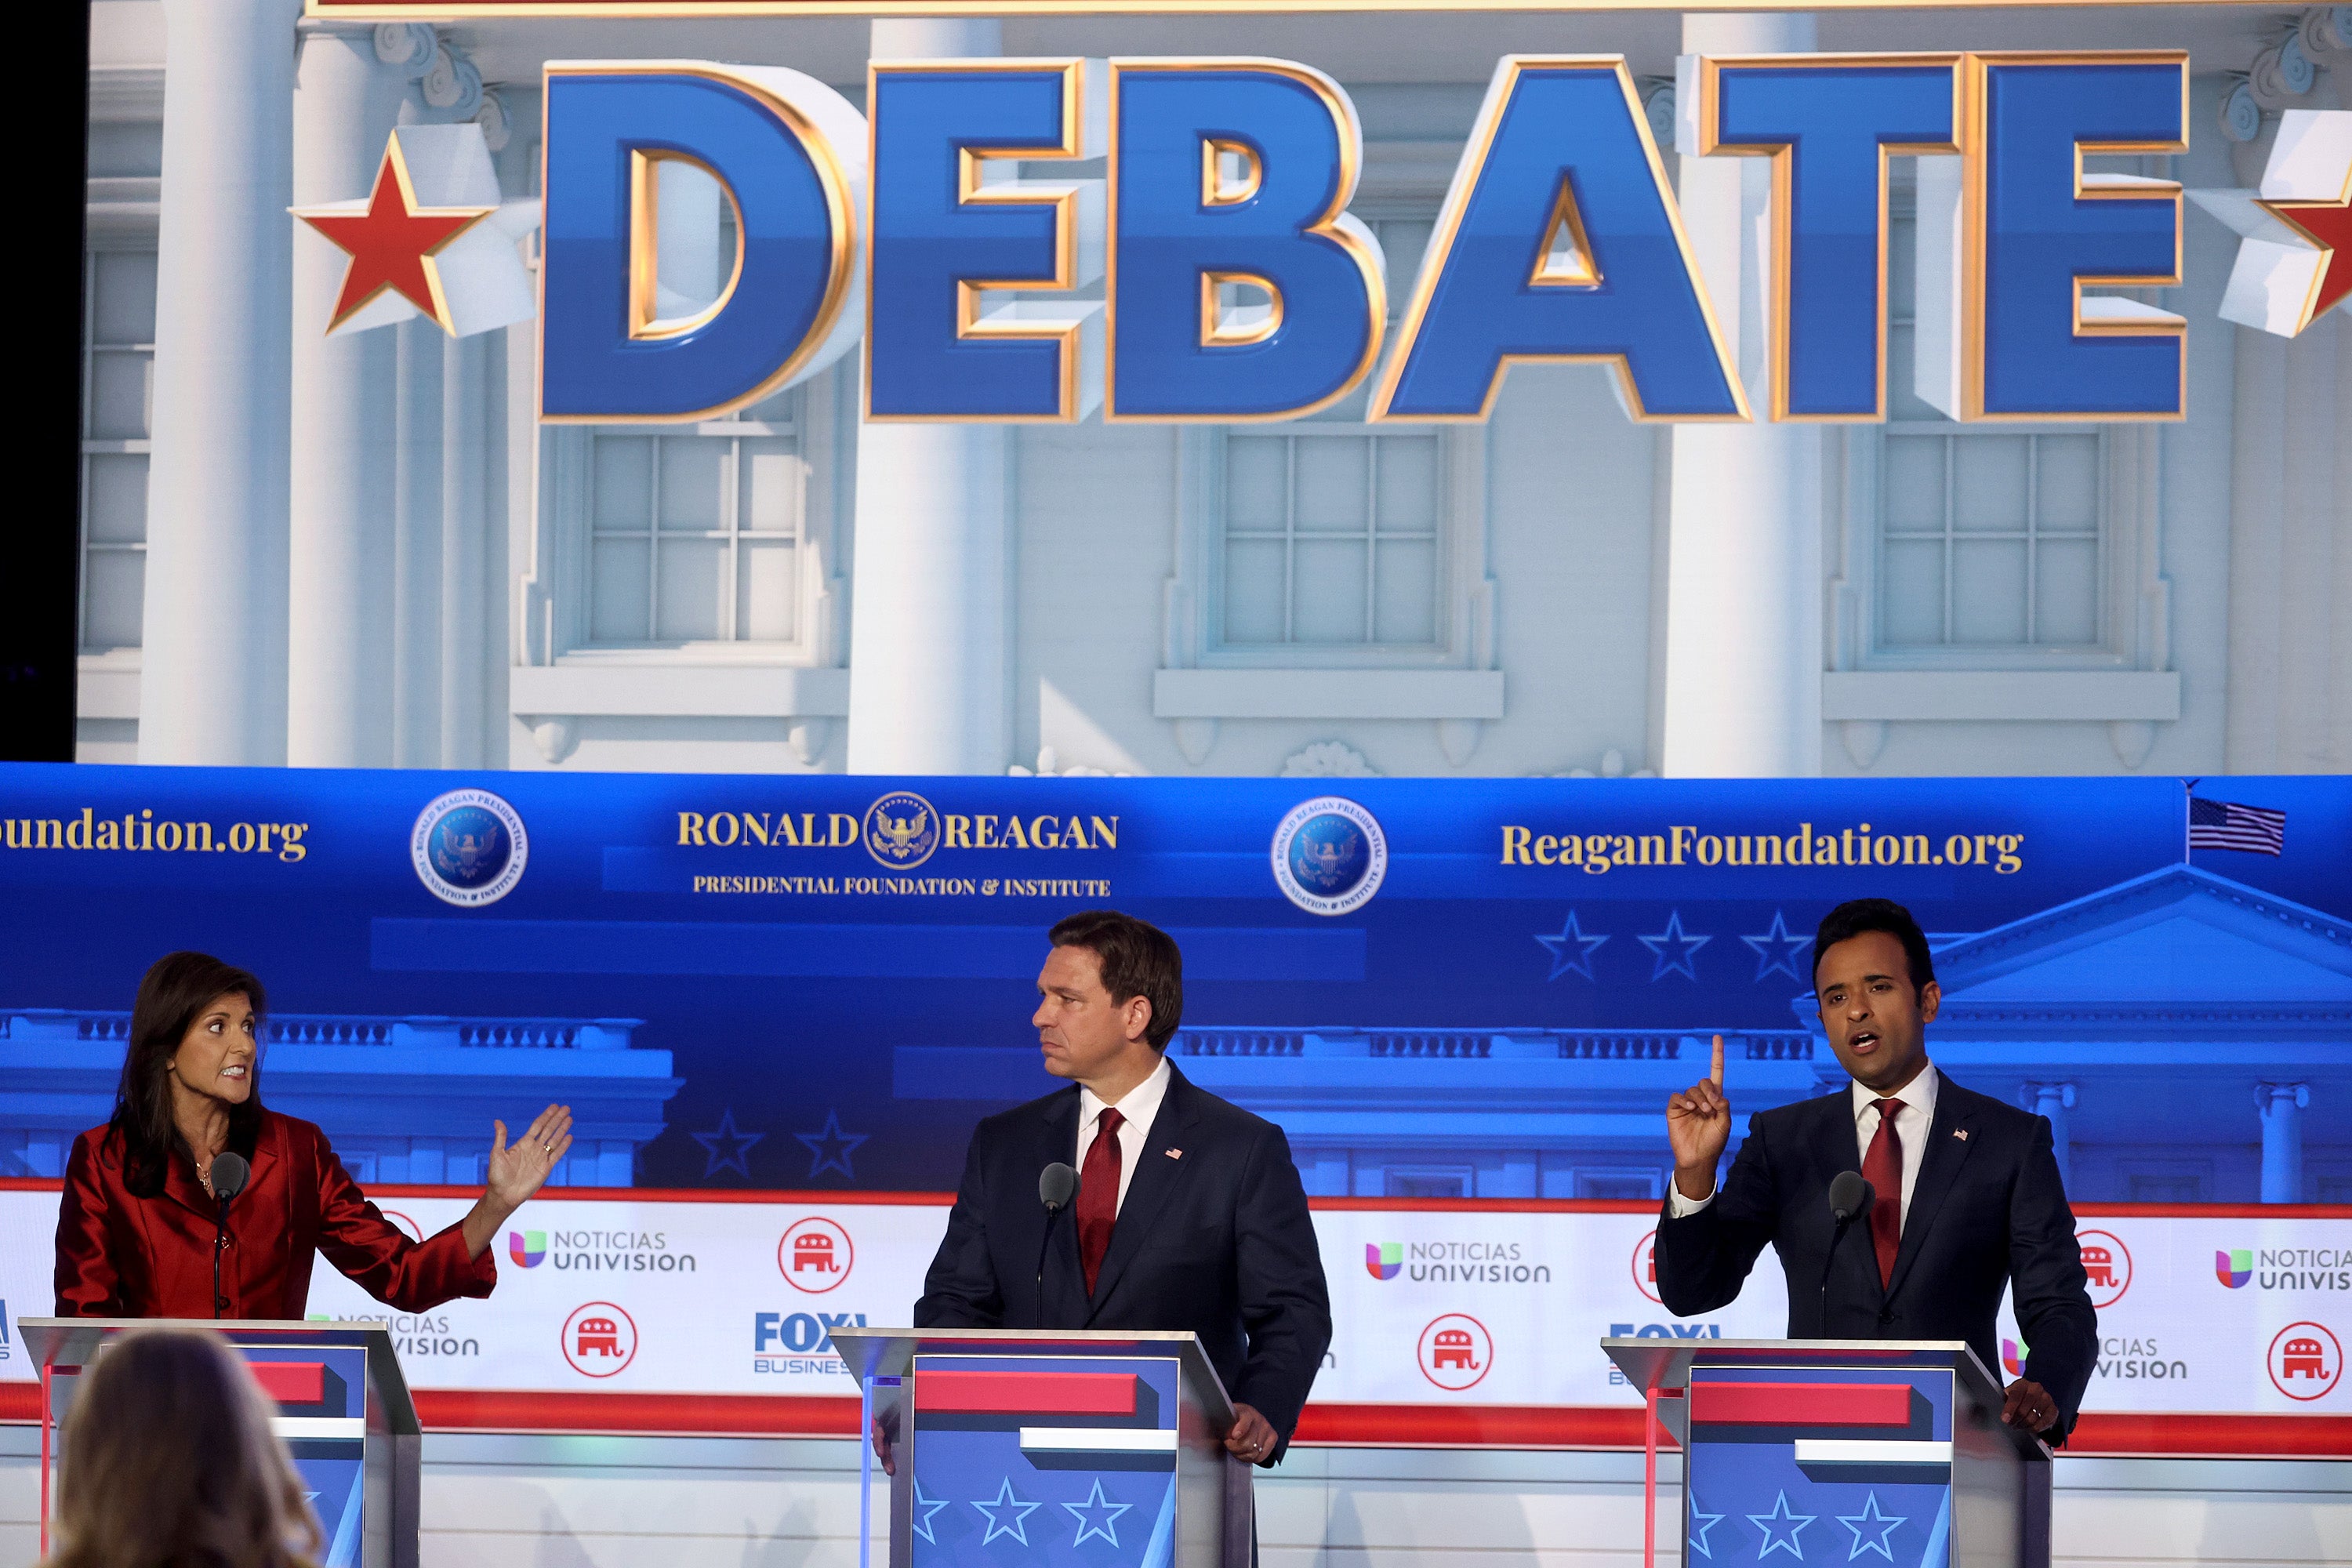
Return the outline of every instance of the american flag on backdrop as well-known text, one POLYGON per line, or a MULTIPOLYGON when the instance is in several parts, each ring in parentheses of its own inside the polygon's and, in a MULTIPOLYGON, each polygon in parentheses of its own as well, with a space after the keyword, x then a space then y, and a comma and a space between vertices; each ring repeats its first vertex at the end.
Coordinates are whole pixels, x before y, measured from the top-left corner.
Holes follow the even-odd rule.
POLYGON ((2281 856, 2284 852, 2284 811, 2190 796, 2189 803, 2189 845, 2190 848, 2226 849, 2281 856))

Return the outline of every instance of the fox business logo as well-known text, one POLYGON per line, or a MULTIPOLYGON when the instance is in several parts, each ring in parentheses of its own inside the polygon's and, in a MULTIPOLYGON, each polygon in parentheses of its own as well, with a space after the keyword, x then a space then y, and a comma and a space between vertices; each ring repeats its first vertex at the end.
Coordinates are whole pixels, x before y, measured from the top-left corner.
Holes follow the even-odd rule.
POLYGON ((752 1372, 759 1375, 842 1374, 845 1366, 829 1336, 834 1329, 867 1326, 866 1314, 856 1312, 759 1312, 754 1314, 752 1372))

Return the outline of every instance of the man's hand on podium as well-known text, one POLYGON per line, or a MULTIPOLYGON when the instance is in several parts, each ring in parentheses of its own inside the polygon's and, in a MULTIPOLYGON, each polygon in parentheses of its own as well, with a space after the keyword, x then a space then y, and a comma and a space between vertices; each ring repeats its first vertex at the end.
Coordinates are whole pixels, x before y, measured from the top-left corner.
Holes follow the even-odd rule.
POLYGON ((1265 1417, 1253 1407, 1244 1404, 1235 1404, 1235 1420, 1223 1440, 1229 1452, 1254 1464, 1261 1462, 1272 1455, 1277 1441, 1276 1434, 1265 1417))
POLYGON ((1729 1101, 1724 1091, 1724 1043, 1721 1035, 1713 1036, 1710 1076, 1670 1098, 1667 1111, 1669 1137, 1675 1162, 1675 1185, 1684 1197, 1696 1202, 1709 1197, 1715 1190, 1716 1170, 1727 1143, 1731 1120, 1729 1101))
POLYGON ((2006 1424, 2030 1434, 2038 1435, 2056 1426, 2061 1420, 2056 1401, 2040 1384, 2021 1377, 2009 1384, 2005 1392, 2002 1417, 2006 1424))
POLYGON ((890 1438, 882 1417, 877 1416, 873 1421, 870 1436, 876 1458, 886 1476, 895 1476, 895 1464, 890 1438))

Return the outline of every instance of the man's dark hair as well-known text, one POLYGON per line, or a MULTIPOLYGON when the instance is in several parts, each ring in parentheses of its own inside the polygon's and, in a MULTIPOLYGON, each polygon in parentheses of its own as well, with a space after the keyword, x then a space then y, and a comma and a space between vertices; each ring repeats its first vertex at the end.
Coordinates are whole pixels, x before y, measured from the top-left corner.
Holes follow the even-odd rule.
POLYGON ((1181 955, 1177 942, 1155 926, 1118 910, 1086 910, 1066 918, 1053 927, 1048 937, 1054 947, 1079 947, 1093 952, 1098 960, 1101 982, 1114 1001, 1122 1004, 1139 995, 1148 1000, 1152 1010, 1144 1038, 1153 1048, 1163 1052, 1180 1024, 1182 1006, 1181 955))
POLYGON ((1926 935, 1906 908, 1886 899, 1866 898, 1843 902, 1825 916, 1818 928, 1812 952, 1813 982, 1818 989, 1818 969, 1825 952, 1833 945, 1866 932, 1884 932, 1896 937, 1903 946, 1915 996, 1935 979, 1930 951, 1926 935))

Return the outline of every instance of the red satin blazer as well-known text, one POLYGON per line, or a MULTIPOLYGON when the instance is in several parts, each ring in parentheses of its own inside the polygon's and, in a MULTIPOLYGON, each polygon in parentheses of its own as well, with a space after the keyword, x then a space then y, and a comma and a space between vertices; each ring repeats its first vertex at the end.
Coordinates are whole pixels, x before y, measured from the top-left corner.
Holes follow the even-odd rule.
MULTIPOLYGON (((412 1241, 362 1194, 317 1125, 264 1110, 246 1188, 229 1205, 221 1274, 224 1319, 302 1320, 315 1251, 371 1295, 402 1312, 423 1312, 459 1296, 486 1298, 497 1283, 493 1247, 470 1259, 458 1225, 421 1244, 412 1241)), ((100 1127, 79 1135, 69 1154, 57 1237, 55 1275, 57 1316, 214 1318, 212 1271, 217 1207, 184 1156, 169 1160, 163 1190, 154 1197, 136 1197, 124 1184, 122 1142, 100 1127)))

